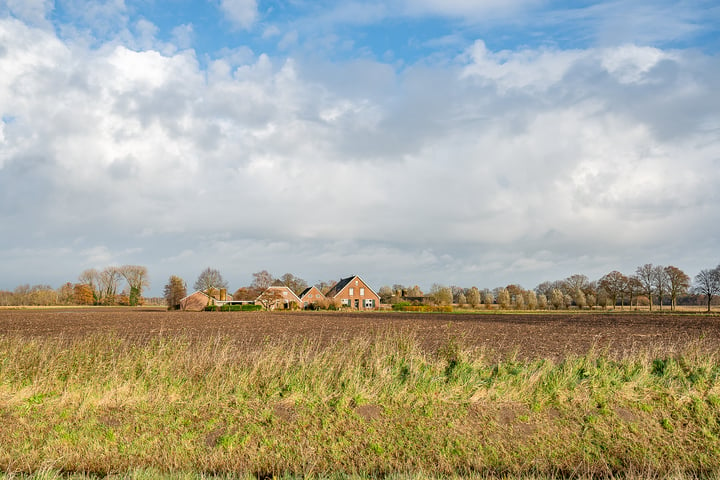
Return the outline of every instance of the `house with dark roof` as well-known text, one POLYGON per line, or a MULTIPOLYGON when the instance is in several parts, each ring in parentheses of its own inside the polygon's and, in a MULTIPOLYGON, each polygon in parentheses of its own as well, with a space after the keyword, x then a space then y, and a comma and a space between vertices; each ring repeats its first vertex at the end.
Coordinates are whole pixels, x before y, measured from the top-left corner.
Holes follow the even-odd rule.
POLYGON ((342 279, 325 295, 328 299, 338 301, 341 306, 352 308, 358 310, 373 310, 379 307, 380 303, 379 295, 370 288, 359 276, 356 275, 342 279))
POLYGON ((312 286, 305 289, 299 296, 302 303, 303 308, 307 308, 313 305, 319 305, 323 304, 326 299, 326 297, 316 286, 312 286))

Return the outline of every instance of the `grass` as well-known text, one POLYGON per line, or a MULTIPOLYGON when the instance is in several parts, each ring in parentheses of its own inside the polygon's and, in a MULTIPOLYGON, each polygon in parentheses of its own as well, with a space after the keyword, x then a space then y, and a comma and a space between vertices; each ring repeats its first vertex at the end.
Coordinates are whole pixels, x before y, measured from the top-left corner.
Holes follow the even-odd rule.
POLYGON ((341 339, 325 347, 303 340, 248 345, 220 337, 196 342, 184 337, 158 337, 143 341, 110 335, 72 339, 32 339, 16 336, 0 337, 0 468, 7 478, 93 478, 99 476, 126 478, 237 478, 264 476, 421 478, 455 476, 476 478, 613 477, 717 477, 720 470, 720 353, 689 349, 671 357, 660 351, 620 358, 594 351, 561 360, 540 359, 524 361, 509 357, 498 362, 481 349, 466 349, 461 338, 450 337, 436 353, 423 351, 418 340, 402 333, 388 332, 374 337, 341 339))

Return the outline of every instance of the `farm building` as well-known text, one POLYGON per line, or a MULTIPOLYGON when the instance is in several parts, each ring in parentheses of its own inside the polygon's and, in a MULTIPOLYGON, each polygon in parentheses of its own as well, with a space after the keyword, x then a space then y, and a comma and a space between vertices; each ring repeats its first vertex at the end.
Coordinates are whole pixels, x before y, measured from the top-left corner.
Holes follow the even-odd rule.
POLYGON ((301 303, 304 309, 314 304, 321 304, 326 298, 324 294, 315 286, 312 286, 305 289, 299 296, 301 303))
POLYGON ((192 311, 203 311, 207 305, 223 305, 232 301, 232 296, 227 294, 226 289, 221 289, 219 290, 212 290, 210 295, 202 291, 196 291, 180 300, 180 306, 181 310, 192 311))
POLYGON ((261 304, 268 310, 297 308, 302 306, 302 302, 298 296, 288 287, 283 285, 274 285, 269 287, 255 300, 255 304, 261 304))
POLYGON ((372 290, 360 277, 355 275, 340 280, 325 296, 329 299, 338 301, 343 306, 353 308, 359 310, 370 310, 378 308, 380 303, 380 299, 377 293, 372 290))

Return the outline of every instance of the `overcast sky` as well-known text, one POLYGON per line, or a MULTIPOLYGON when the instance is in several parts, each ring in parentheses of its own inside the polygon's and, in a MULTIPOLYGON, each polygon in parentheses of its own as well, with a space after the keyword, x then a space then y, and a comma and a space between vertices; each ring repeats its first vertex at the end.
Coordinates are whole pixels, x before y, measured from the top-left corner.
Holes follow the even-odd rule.
POLYGON ((0 290, 26 283, 58 285, 76 279, 84 269, 126 264, 147 265, 151 276, 150 295, 160 295, 169 275, 180 275, 191 286, 205 266, 219 269, 233 290, 250 283, 253 272, 266 269, 278 277, 288 271, 312 283, 358 274, 376 288, 392 283, 494 287, 518 282, 526 288, 581 272, 594 280, 614 269, 630 274, 640 264, 676 265, 690 275, 720 263, 720 10, 716 1, 389 0, 385 1, 307 0, 0 0, 0 290))

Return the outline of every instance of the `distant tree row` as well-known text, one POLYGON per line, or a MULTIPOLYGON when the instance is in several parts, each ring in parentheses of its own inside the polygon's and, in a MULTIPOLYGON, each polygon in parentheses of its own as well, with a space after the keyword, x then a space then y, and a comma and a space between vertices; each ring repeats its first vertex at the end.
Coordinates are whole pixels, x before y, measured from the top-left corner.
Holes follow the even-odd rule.
POLYGON ((709 312, 714 299, 720 295, 720 265, 712 269, 702 270, 691 283, 690 277, 677 267, 646 264, 636 268, 634 274, 626 275, 618 271, 613 271, 594 281, 581 274, 576 274, 561 280, 543 282, 530 291, 516 284, 492 289, 466 288, 434 284, 426 295, 417 286, 407 287, 398 284, 381 287, 378 292, 383 303, 396 303, 405 301, 420 304, 448 305, 453 304, 475 308, 484 305, 487 309, 494 305, 503 309, 553 309, 609 307, 619 306, 624 309, 627 300, 629 306, 648 305, 651 311, 655 305, 661 309, 666 305, 674 311, 680 299, 706 304, 709 312))
POLYGON ((128 305, 135 306, 143 303, 142 291, 149 287, 148 271, 146 267, 137 265, 126 265, 118 267, 114 266, 107 267, 101 271, 94 269, 85 270, 80 275, 77 283, 67 282, 57 289, 47 285, 19 285, 13 292, 0 291, 0 305, 128 305), (121 286, 125 287, 120 291, 121 286))

